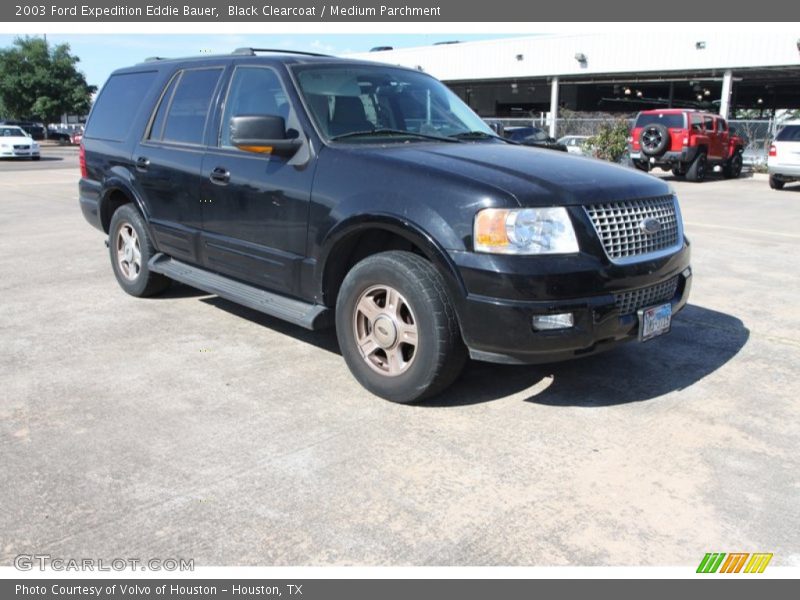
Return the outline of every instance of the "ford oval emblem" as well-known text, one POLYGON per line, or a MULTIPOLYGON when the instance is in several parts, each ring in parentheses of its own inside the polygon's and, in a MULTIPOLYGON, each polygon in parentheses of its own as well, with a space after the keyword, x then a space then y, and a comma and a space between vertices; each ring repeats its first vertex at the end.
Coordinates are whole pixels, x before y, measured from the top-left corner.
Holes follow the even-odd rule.
POLYGON ((662 226, 660 221, 652 217, 649 217, 644 219, 640 222, 639 227, 645 234, 649 235, 653 235, 657 233, 661 230, 662 226))

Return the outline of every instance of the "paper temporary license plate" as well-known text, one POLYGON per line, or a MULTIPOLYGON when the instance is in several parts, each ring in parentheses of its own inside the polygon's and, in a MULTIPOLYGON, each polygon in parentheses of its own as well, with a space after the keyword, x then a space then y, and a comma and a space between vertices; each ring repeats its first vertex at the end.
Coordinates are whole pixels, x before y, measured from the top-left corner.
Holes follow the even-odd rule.
POLYGON ((660 305, 638 310, 639 324, 639 341, 645 341, 669 332, 671 325, 672 307, 670 303, 660 305))

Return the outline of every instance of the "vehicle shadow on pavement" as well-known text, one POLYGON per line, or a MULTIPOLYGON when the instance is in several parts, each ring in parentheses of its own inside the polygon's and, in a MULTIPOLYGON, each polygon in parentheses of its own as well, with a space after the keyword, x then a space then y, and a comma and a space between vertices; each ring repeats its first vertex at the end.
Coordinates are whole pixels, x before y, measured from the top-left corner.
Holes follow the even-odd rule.
POLYGON ((670 335, 641 344, 632 342, 599 354, 570 361, 543 365, 515 366, 470 362, 459 380, 446 392, 420 405, 432 407, 462 406, 491 401, 534 387, 538 388, 524 401, 548 406, 603 407, 655 399, 665 394, 687 388, 717 370, 733 358, 747 343, 749 331, 736 316, 689 304, 674 320, 670 335))
POLYGON ((527 399, 528 402, 553 406, 603 407, 655 399, 666 394, 687 388, 711 374, 729 362, 747 343, 750 333, 741 320, 734 316, 694 305, 689 305, 675 317, 670 335, 641 344, 633 342, 606 353, 575 361, 551 365, 550 372, 554 382, 541 393, 527 399))

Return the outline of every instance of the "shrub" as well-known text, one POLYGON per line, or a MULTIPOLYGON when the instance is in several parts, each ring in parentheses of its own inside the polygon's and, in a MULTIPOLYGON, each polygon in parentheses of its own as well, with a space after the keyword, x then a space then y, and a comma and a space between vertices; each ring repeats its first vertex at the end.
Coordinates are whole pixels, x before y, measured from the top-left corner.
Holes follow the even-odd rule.
POLYGON ((629 125, 626 119, 615 119, 617 120, 601 124, 598 133, 587 140, 586 146, 591 149, 592 155, 598 158, 614 162, 619 162, 623 159, 627 152, 627 139, 629 135, 629 125))

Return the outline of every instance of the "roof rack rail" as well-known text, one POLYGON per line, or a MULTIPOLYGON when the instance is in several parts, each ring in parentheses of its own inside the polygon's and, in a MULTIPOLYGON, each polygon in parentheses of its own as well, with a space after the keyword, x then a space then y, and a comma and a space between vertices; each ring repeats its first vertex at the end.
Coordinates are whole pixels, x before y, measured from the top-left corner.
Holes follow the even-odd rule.
POLYGON ((239 55, 254 56, 259 52, 274 53, 293 54, 310 56, 321 57, 331 57, 331 55, 311 52, 300 51, 280 49, 260 48, 241 47, 236 49, 231 53, 234 55, 239 55))
POLYGON ((157 56, 153 56, 145 58, 144 62, 152 62, 156 61, 167 60, 163 57, 157 56))

